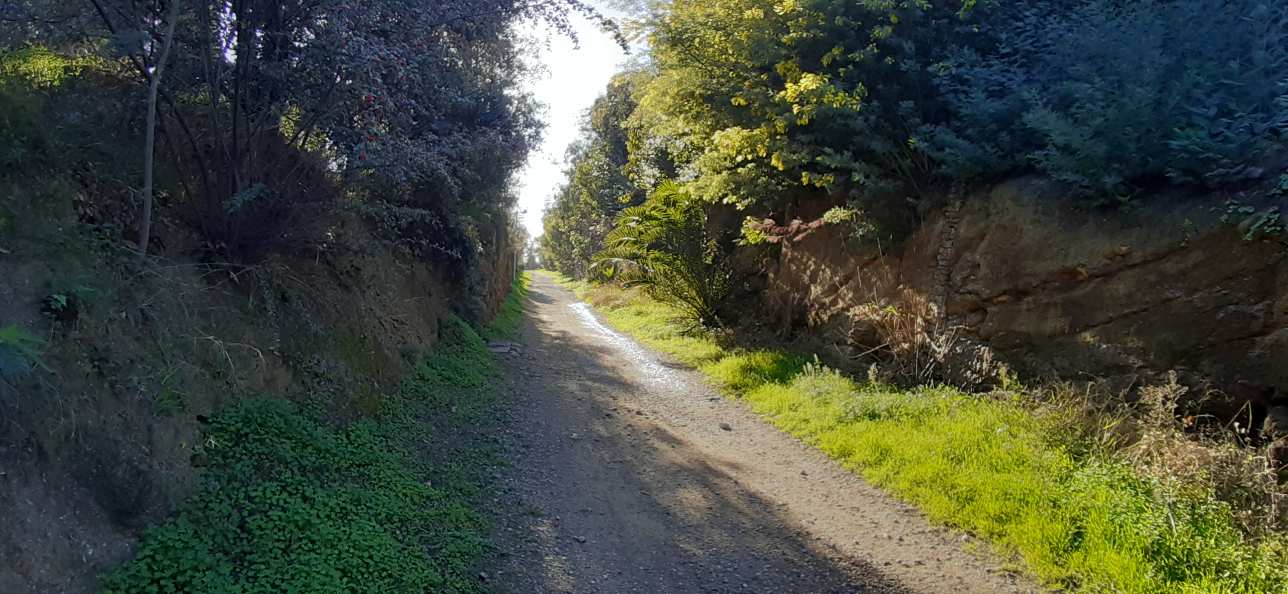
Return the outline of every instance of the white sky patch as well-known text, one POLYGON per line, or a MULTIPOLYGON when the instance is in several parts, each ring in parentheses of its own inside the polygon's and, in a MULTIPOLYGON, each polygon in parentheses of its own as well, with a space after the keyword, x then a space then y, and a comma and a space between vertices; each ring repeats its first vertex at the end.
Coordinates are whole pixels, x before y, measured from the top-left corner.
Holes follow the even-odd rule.
POLYGON ((521 27, 520 35, 549 41, 532 44, 534 51, 528 59, 544 65, 545 72, 525 82, 524 87, 546 106, 544 118, 547 125, 543 142, 539 150, 530 155, 525 169, 518 174, 519 207, 522 223, 532 238, 543 234, 541 219, 546 203, 564 182, 565 154, 568 147, 579 135, 582 116, 604 90, 614 74, 624 65, 629 56, 611 37, 589 21, 579 17, 574 19, 579 39, 577 44, 565 37, 549 32, 543 26, 530 24, 521 27))

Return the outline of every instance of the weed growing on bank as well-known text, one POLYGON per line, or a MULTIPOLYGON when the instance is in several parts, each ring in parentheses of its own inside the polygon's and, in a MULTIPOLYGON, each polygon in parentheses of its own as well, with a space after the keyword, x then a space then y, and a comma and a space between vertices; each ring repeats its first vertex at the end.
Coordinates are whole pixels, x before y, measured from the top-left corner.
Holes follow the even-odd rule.
POLYGON ((492 323, 484 333, 484 338, 491 340, 512 340, 518 336, 524 317, 524 305, 532 272, 524 271, 516 280, 510 292, 492 323))
POLYGON ((1208 490, 1164 481, 1141 471, 1120 451, 1097 441, 1094 433, 1075 429, 1086 422, 1084 410, 1014 392, 975 396, 939 386, 905 391, 876 383, 863 383, 797 355, 771 350, 724 348, 708 332, 695 332, 678 311, 626 290, 565 283, 598 308, 610 324, 647 345, 695 367, 728 394, 741 399, 769 421, 818 448, 871 481, 923 510, 931 520, 961 528, 989 541, 1003 554, 1018 556, 1033 574, 1050 584, 1080 592, 1162 593, 1252 593, 1288 592, 1288 538, 1276 533, 1255 538, 1241 528, 1240 512, 1208 490))
MULTIPOLYGON (((338 428, 283 399, 254 399, 236 405, 212 419, 193 462, 205 466, 200 489, 174 518, 145 532, 135 558, 103 578, 103 591, 107 594, 269 592, 469 593, 483 590, 472 570, 487 552, 488 521, 480 506, 488 473, 500 463, 499 453, 478 436, 488 433, 499 396, 491 384, 500 369, 479 331, 455 317, 445 320, 440 342, 420 363, 397 392, 383 399, 379 415, 338 428)), ((519 280, 496 324, 483 331, 491 337, 516 332, 521 322, 526 282, 519 280)))
POLYGON ((451 577, 436 573, 419 539, 435 492, 409 472, 406 454, 389 448, 375 422, 363 420, 343 430, 331 429, 307 417, 285 400, 257 400, 241 403, 213 420, 198 456, 208 457, 201 490, 174 519, 145 533, 136 558, 104 580, 105 593, 169 592, 352 592, 424 592, 426 584, 444 585, 451 577))
POLYGON ((456 391, 473 391, 484 387, 498 370, 497 362, 488 351, 482 337, 466 321, 453 317, 444 321, 440 333, 440 343, 430 355, 422 360, 403 387, 401 397, 387 401, 386 411, 401 404, 402 399, 434 400, 456 391))

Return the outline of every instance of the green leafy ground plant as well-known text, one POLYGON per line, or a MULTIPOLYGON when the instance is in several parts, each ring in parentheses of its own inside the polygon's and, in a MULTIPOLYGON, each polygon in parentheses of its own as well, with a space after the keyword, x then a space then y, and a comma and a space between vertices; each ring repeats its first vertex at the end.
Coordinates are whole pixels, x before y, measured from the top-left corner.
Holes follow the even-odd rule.
POLYGON ((0 379, 7 377, 20 377, 32 371, 35 367, 40 366, 40 354, 46 342, 14 324, 10 324, 0 328, 0 379))
POLYGON ((620 295, 620 289, 565 283, 595 304, 610 324, 647 345, 698 369, 730 396, 737 397, 770 422, 823 451, 848 468, 921 509, 933 521, 963 529, 991 542, 1001 555, 1021 560, 1029 572, 1048 584, 1076 592, 1149 593, 1252 593, 1288 592, 1288 541, 1279 535, 1255 540, 1242 534, 1229 506, 1208 496, 1181 493, 1139 475, 1126 461, 1094 444, 1080 443, 1069 412, 1053 406, 1043 408, 1021 394, 968 395, 942 386, 908 391, 854 380, 789 352, 724 348, 710 334, 694 333, 679 311, 637 293, 620 295))
MULTIPOLYGON (((359 592, 401 594, 481 591, 482 587, 471 571, 487 551, 488 522, 479 505, 487 478, 500 461, 495 448, 482 438, 494 424, 498 396, 492 384, 500 369, 479 333, 463 320, 447 319, 440 342, 396 392, 386 398, 378 416, 337 428, 283 399, 256 399, 242 402, 212 419, 196 458, 206 467, 200 489, 171 520, 144 533, 135 559, 105 576, 102 591, 112 594, 162 593, 359 592)), ((505 305, 506 316, 485 331, 490 335, 516 331, 521 321, 526 284, 521 278, 505 305)))
POLYGON ((419 541, 434 492, 409 471, 406 454, 390 448, 375 422, 362 421, 344 430, 333 430, 305 416, 291 403, 281 400, 256 400, 240 404, 214 419, 201 450, 210 459, 201 491, 175 519, 146 533, 136 559, 104 580, 105 593, 170 592, 419 592, 429 584, 444 584, 449 577, 436 573, 419 541))

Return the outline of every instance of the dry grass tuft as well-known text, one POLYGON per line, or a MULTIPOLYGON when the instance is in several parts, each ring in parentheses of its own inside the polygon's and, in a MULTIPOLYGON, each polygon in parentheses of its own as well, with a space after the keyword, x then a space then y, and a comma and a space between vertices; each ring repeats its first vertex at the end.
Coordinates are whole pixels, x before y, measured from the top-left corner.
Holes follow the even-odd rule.
POLYGON ((867 302, 849 309, 849 327, 843 332, 846 342, 857 350, 849 356, 853 360, 868 359, 875 361, 870 375, 882 382, 904 385, 917 385, 940 382, 970 389, 989 388, 1005 382, 1007 371, 988 348, 974 343, 962 336, 959 327, 947 323, 936 305, 925 295, 910 288, 900 286, 890 296, 871 292, 867 302))
POLYGON ((599 287, 594 291, 585 296, 587 301, 594 307, 612 309, 620 308, 640 300, 644 293, 642 287, 624 287, 612 284, 606 284, 599 287))
POLYGON ((1288 529, 1288 488, 1278 483, 1277 474, 1264 447, 1250 447, 1240 444, 1235 434, 1222 430, 1187 432, 1188 420, 1178 416, 1177 408, 1189 389, 1179 384, 1173 371, 1165 384, 1145 387, 1141 390, 1137 420, 1139 434, 1136 442, 1125 449, 1126 456, 1140 472, 1179 492, 1207 495, 1229 504, 1245 532, 1255 536, 1288 529))

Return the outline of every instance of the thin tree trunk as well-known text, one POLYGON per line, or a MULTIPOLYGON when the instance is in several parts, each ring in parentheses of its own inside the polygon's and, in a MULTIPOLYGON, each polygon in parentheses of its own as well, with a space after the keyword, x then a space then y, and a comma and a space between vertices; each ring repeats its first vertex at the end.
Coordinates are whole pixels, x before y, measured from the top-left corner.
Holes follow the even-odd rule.
POLYGON ((149 86, 145 132, 143 200, 142 211, 139 224, 139 252, 141 261, 145 260, 150 240, 153 202, 154 154, 157 113, 157 97, 164 67, 171 49, 178 15, 179 0, 170 0, 170 6, 167 17, 166 29, 160 54, 157 59, 149 86))
MULTIPOLYGON (((202 181, 203 195, 210 195, 211 189, 207 165, 201 151, 191 130, 171 93, 159 89, 159 97, 171 110, 192 151, 202 181)), ((89 0, 111 34, 116 35, 118 31, 106 10, 99 0, 89 0)), ((144 62, 134 55, 129 55, 128 59, 146 83, 150 85, 152 76, 147 70, 144 62)), ((167 138, 163 120, 159 123, 163 137, 167 138)))

